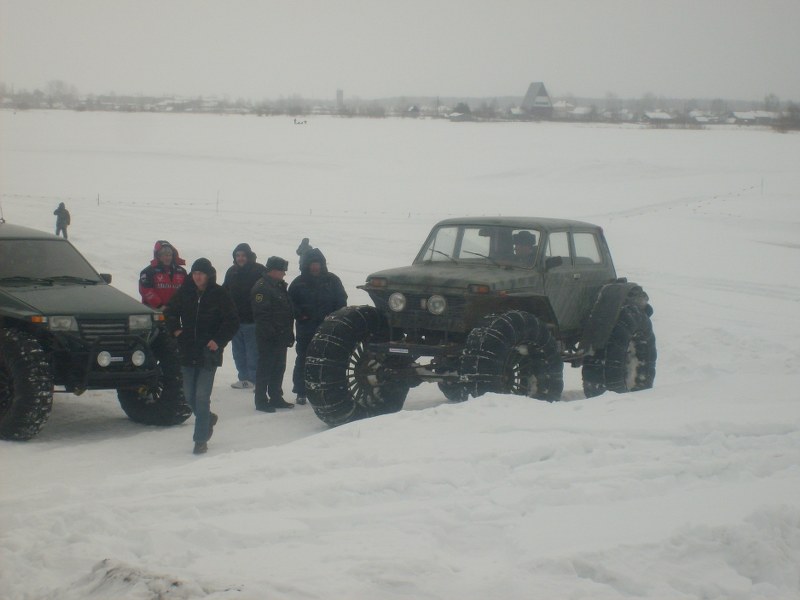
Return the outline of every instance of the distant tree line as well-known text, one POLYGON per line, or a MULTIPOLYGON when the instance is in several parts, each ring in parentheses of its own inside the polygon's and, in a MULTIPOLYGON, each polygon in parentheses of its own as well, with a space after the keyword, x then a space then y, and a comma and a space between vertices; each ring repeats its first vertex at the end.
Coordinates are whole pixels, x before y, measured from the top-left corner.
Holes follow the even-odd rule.
POLYGON ((527 114, 519 109, 521 98, 515 97, 466 99, 448 98, 398 98, 367 100, 352 98, 343 104, 333 99, 307 99, 297 95, 270 100, 253 101, 245 98, 231 99, 227 97, 187 97, 102 94, 79 94, 76 87, 59 79, 47 83, 42 90, 16 90, 0 81, 0 106, 17 110, 36 109, 64 109, 84 111, 173 112, 304 116, 320 114, 348 117, 382 118, 390 116, 440 118, 475 121, 548 119, 553 120, 601 122, 636 122, 647 121, 658 125, 685 126, 724 122, 748 122, 747 110, 753 113, 752 122, 769 124, 782 131, 800 129, 800 106, 791 101, 783 103, 775 94, 768 93, 761 102, 747 102, 718 99, 708 100, 663 98, 650 93, 639 98, 623 100, 610 91, 603 99, 577 98, 570 94, 553 99, 553 110, 545 116, 527 114))

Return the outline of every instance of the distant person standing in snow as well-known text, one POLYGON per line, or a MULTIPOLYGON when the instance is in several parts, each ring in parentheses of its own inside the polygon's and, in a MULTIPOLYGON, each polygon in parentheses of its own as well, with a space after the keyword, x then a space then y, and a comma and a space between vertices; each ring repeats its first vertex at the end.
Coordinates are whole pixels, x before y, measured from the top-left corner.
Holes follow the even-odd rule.
POLYGON ((177 249, 165 240, 157 240, 154 245, 153 258, 148 266, 140 272, 139 290, 143 303, 154 309, 162 309, 182 285, 187 276, 184 266, 186 261, 179 256, 177 249))
POLYGON ((258 350, 256 338, 256 329, 250 296, 250 292, 257 281, 266 274, 266 267, 256 262, 257 257, 247 243, 239 243, 233 251, 233 265, 227 269, 224 279, 223 286, 230 294, 236 306, 240 324, 238 329, 232 340, 232 352, 239 379, 230 386, 236 389, 253 389, 255 385, 258 360, 258 350))
POLYGON ((182 374, 184 395, 195 416, 194 443, 194 454, 204 454, 207 450, 207 443, 219 418, 211 410, 211 395, 216 370, 222 363, 224 346, 231 340, 239 325, 235 307, 229 293, 216 282, 216 271, 208 259, 200 258, 193 263, 190 275, 169 302, 164 312, 167 329, 177 340, 182 374))
POLYGON ((63 234, 64 239, 68 239, 67 228, 71 223, 71 219, 69 211, 66 209, 65 204, 61 202, 53 214, 57 217, 55 233, 56 236, 63 234))
POLYGON ((306 403, 305 373, 306 351, 316 331, 327 315, 347 305, 347 295, 339 277, 328 271, 326 259, 321 251, 308 245, 308 240, 304 239, 297 252, 300 256, 300 275, 294 279, 288 289, 294 311, 296 338, 296 358, 293 374, 293 392, 297 394, 296 403, 302 405, 306 403))

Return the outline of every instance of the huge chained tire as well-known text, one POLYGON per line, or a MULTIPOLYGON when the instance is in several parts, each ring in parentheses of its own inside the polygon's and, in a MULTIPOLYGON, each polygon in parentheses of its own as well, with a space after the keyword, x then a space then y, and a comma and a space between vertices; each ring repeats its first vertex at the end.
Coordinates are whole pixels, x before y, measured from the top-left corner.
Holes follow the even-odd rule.
POLYGON ((594 350, 593 354, 584 358, 582 373, 584 392, 587 398, 596 396, 608 390, 620 393, 630 392, 652 388, 654 381, 657 356, 656 343, 651 320, 645 310, 634 304, 626 304, 621 310, 605 348, 594 350))
POLYGON ((469 387, 460 383, 449 383, 439 382, 438 386, 440 390, 447 399, 448 401, 456 403, 468 400, 469 396, 469 387))
POLYGON ((384 367, 399 366, 407 359, 391 357, 382 363, 367 348, 368 342, 384 342, 389 340, 389 331, 385 318, 372 306, 352 306, 343 308, 328 316, 318 329, 307 350, 305 369, 305 378, 307 397, 318 417, 328 425, 335 426, 365 418, 399 411, 403 407, 410 385, 406 382, 384 378, 384 367))
POLYGON ((142 386, 135 388, 121 388, 117 390, 118 399, 123 410, 132 421, 146 425, 169 426, 183 423, 191 414, 191 409, 184 397, 180 364, 175 341, 165 332, 160 332, 151 344, 160 372, 157 383, 154 387, 142 386))
POLYGON ((0 334, 0 438, 8 440, 27 440, 35 436, 41 429, 47 420, 51 411, 53 396, 53 384, 49 366, 44 351, 34 338, 23 332, 15 329, 1 329, 0 334))
POLYGON ((563 390, 563 363, 555 339, 546 324, 530 313, 522 311, 511 311, 486 317, 480 326, 472 330, 467 339, 461 362, 461 374, 470 380, 470 393, 476 397, 488 392, 493 392, 529 396, 540 400, 554 401, 559 399, 563 390))

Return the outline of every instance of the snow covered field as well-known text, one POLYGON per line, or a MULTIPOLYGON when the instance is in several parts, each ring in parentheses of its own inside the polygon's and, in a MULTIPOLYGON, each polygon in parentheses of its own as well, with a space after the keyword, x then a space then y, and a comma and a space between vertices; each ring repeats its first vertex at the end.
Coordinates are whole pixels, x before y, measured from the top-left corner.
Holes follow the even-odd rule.
POLYGON ((551 404, 498 394, 450 405, 432 384, 412 389, 403 412, 328 430, 307 406, 270 415, 254 412, 251 394, 228 387, 236 377, 229 351, 214 388, 213 405, 221 418, 206 456, 192 456, 192 422, 164 430, 128 422, 111 392, 88 392, 80 397, 57 395, 51 419, 38 437, 27 443, 0 442, 0 598, 9 600, 194 599, 339 599, 798 598, 800 590, 800 136, 755 129, 662 130, 587 125, 310 118, 301 126, 285 118, 186 115, 0 111, 0 193, 5 220, 51 231, 55 206, 63 200, 73 215, 69 238, 99 271, 113 273, 115 287, 133 295, 155 239, 169 239, 189 261, 206 255, 223 274, 236 243, 248 241, 262 260, 275 253, 290 260, 289 280, 297 274, 295 249, 303 236, 322 249, 350 295, 351 305, 369 302, 356 287, 373 270, 409 264, 434 222, 455 215, 540 215, 587 220, 604 226, 618 273, 642 284, 652 299, 659 358, 655 388, 642 393, 583 398, 579 370, 566 369, 563 402, 551 404))

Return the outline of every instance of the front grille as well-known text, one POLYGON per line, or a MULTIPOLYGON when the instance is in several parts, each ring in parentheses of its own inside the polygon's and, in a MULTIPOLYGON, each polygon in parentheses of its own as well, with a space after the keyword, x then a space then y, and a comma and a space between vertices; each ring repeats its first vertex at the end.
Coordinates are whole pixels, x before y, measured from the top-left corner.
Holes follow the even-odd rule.
POLYGON ((116 319, 114 320, 79 320, 79 327, 82 338, 89 343, 94 343, 101 339, 104 347, 115 347, 124 348, 126 345, 125 337, 127 333, 127 320, 116 319))
POLYGON ((390 326, 410 330, 459 331, 463 330, 465 326, 464 322, 466 309, 466 299, 462 296, 446 296, 447 307, 443 315, 432 315, 424 306, 431 294, 406 293, 407 304, 405 310, 396 314, 388 308, 388 294, 384 297, 372 296, 377 308, 388 316, 390 326))

